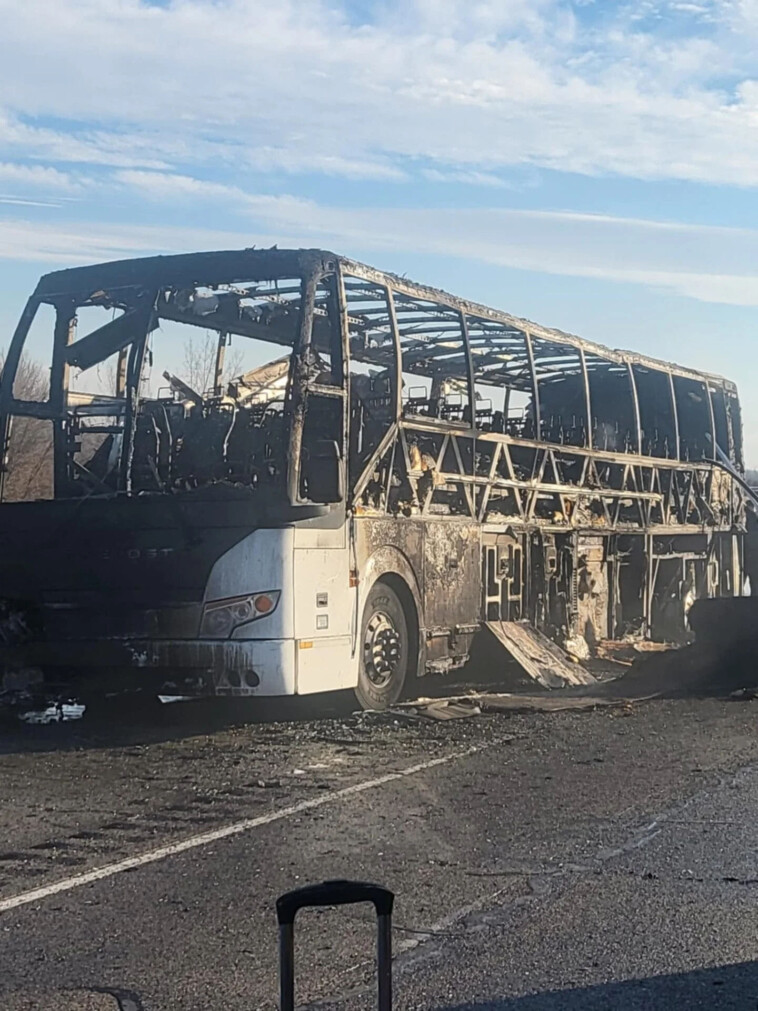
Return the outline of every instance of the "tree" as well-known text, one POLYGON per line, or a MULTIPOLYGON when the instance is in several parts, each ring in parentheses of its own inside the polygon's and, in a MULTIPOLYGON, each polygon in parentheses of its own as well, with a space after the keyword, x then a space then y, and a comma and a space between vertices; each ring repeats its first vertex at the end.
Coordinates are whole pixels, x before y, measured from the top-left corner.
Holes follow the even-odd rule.
MULTIPOLYGON (((203 335, 191 334, 184 341, 182 364, 179 377, 198 394, 203 395, 210 391, 213 387, 218 341, 218 334, 207 332, 203 335)), ((227 347, 224 360, 223 381, 227 382, 238 374, 242 368, 243 354, 241 349, 227 347)))
MULTIPOLYGON (((16 416, 12 418, 8 454, 8 467, 4 495, 5 501, 16 501, 51 497, 53 488, 53 431, 51 422, 33 418, 16 416)), ((48 398, 49 384, 48 372, 40 362, 22 356, 14 382, 14 394, 18 399, 30 401, 44 401, 48 398)), ((4 363, 4 353, 0 358, 0 370, 4 363)))
MULTIPOLYGON (((182 347, 181 365, 176 368, 176 375, 197 393, 203 395, 211 391, 213 386, 218 344, 218 334, 208 331, 200 334, 192 328, 186 328, 190 331, 185 337, 182 347)), ((117 388, 117 356, 113 355, 98 370, 97 377, 102 393, 115 396, 117 388)), ((241 349, 227 346, 224 359, 223 382, 226 383, 240 373, 244 356, 241 349)), ((146 380, 141 389, 142 397, 150 396, 148 389, 150 384, 146 380)), ((154 388, 151 395, 155 395, 154 388)))

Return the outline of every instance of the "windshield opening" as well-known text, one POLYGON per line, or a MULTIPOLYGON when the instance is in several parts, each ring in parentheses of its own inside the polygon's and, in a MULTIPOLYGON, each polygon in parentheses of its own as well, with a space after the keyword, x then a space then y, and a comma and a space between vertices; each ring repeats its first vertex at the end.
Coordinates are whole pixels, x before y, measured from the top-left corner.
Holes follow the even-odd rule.
POLYGON ((290 388, 293 354, 300 336, 303 278, 295 276, 266 280, 173 286, 121 288, 83 293, 38 302, 28 330, 33 338, 43 322, 53 335, 49 380, 27 394, 18 381, 37 349, 32 340, 20 355, 14 384, 9 376, 5 385, 12 393, 4 499, 62 498, 191 491, 219 482, 250 491, 285 489, 288 454, 288 429, 285 406, 290 388), (42 496, 36 482, 14 477, 18 441, 43 424, 51 431, 44 441, 50 473, 42 496))

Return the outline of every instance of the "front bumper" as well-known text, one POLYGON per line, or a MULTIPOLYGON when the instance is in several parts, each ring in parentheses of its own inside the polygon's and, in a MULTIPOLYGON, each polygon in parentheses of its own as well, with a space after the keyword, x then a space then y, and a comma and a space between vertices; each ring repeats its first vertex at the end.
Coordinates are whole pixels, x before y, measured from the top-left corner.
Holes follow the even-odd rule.
POLYGON ((295 694, 296 687, 295 641, 291 639, 233 640, 124 640, 104 639, 27 643, 0 649, 0 667, 5 671, 39 667, 52 680, 103 686, 131 681, 135 686, 181 687, 184 694, 237 696, 278 696, 295 694))

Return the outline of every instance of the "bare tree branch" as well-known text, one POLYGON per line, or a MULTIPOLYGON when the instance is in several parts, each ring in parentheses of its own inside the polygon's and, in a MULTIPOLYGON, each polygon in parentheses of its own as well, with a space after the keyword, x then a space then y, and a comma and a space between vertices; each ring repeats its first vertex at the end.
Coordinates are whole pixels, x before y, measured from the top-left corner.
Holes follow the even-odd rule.
MULTIPOLYGON (((179 374, 180 378, 198 394, 203 395, 210 391, 213 386, 218 336, 214 333, 207 332, 203 335, 193 334, 187 337, 184 344, 181 370, 179 374)), ((227 347, 224 362, 223 381, 227 382, 242 370, 243 353, 239 348, 227 347)))
MULTIPOLYGON (((53 465, 52 440, 52 424, 48 421, 18 416, 12 419, 8 459, 8 472, 5 489, 5 500, 16 501, 51 497, 53 489, 52 469, 53 465)), ((14 394, 19 400, 42 401, 47 400, 49 393, 49 372, 40 362, 22 356, 14 382, 14 394)), ((4 364, 5 353, 0 353, 0 370, 4 364)))

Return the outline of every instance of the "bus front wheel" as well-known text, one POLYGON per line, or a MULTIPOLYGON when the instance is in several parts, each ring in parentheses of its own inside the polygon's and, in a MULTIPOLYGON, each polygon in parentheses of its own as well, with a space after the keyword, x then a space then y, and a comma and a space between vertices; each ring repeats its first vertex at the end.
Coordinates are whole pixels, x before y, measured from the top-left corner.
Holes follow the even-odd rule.
POLYGON ((365 709, 383 710, 391 707, 401 696, 407 679, 410 653, 408 623, 402 603, 396 592, 386 583, 380 580, 371 588, 364 608, 360 644, 361 652, 358 684, 355 691, 360 705, 365 709))

